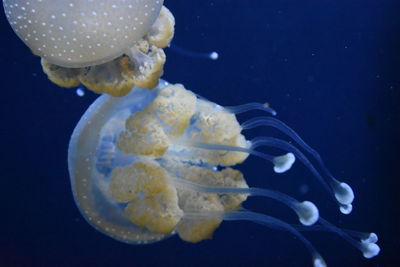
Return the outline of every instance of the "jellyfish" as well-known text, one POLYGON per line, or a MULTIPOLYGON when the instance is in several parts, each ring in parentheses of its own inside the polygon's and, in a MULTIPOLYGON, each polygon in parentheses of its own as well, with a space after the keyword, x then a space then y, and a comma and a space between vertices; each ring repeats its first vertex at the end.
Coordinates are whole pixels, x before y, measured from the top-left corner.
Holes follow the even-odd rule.
POLYGON ((281 192, 249 186, 244 174, 233 167, 252 157, 258 157, 271 164, 275 173, 285 173, 297 160, 306 167, 343 214, 351 214, 354 192, 348 184, 335 178, 327 168, 319 153, 311 147, 290 127, 276 118, 276 112, 266 104, 252 103, 231 107, 224 107, 200 97, 179 84, 172 84, 160 79, 166 59, 163 49, 169 45, 174 34, 174 17, 161 0, 111 0, 107 1, 81 0, 58 1, 50 0, 4 0, 3 4, 8 21, 16 33, 36 56, 40 56, 43 69, 51 81, 63 87, 76 87, 81 83, 95 92, 103 94, 89 107, 76 126, 71 137, 68 150, 68 166, 74 199, 83 217, 97 230, 119 241, 131 244, 146 244, 160 241, 176 234, 184 241, 196 243, 210 238, 223 221, 241 220, 254 222, 271 228, 288 231, 298 238, 310 252, 314 267, 326 266, 324 259, 302 232, 321 231, 335 233, 361 251, 364 257, 371 258, 379 254, 378 238, 375 233, 365 233, 339 228, 322 217, 316 205, 308 200, 297 200, 281 192), (243 207, 247 199, 252 197, 269 198, 285 205, 298 216, 298 224, 291 224, 265 214, 248 210, 243 207), (287 135, 291 142, 267 136, 246 140, 245 132, 256 127, 272 127, 287 135), (260 109, 267 115, 239 123, 236 114, 260 109), (264 152, 270 147, 280 150, 282 154, 274 155, 264 152))
POLYGON ((211 237, 222 221, 239 220, 251 221, 276 229, 289 231, 301 240, 311 253, 314 266, 327 266, 322 257, 301 232, 311 230, 332 232, 337 234, 361 251, 367 259, 379 254, 376 234, 359 232, 340 229, 321 217, 315 204, 307 200, 299 201, 283 193, 263 188, 250 187, 243 174, 233 167, 245 161, 250 156, 259 157, 272 164, 274 173, 282 173, 288 171, 297 159, 309 170, 344 214, 349 214, 354 196, 350 186, 334 178, 317 152, 313 149, 293 130, 274 116, 276 112, 266 105, 253 103, 232 107, 223 107, 198 96, 181 85, 161 81, 153 91, 137 88, 121 99, 103 94, 90 106, 77 125, 71 137, 68 152, 68 164, 74 198, 83 216, 97 230, 117 240, 131 244, 145 244, 159 241, 176 234, 184 241, 196 243, 211 237), (251 197, 269 198, 283 203, 297 215, 299 224, 292 225, 276 218, 244 209, 241 204, 251 197), (248 141, 244 135, 245 131, 258 126, 273 127, 287 135, 297 146, 283 140, 270 137, 259 137, 248 141), (256 109, 264 110, 267 115, 254 118, 240 124, 236 118, 236 114, 256 109), (282 155, 271 155, 264 152, 267 147, 274 147, 283 151, 282 155))
POLYGON ((130 0, 118 1, 71 0, 67 1, 37 0, 28 1, 20 0, 4 0, 3 4, 6 16, 14 31, 31 50, 33 54, 41 57, 41 63, 43 70, 51 81, 62 87, 75 87, 82 83, 89 89, 98 93, 106 93, 116 96, 123 96, 136 86, 151 89, 157 85, 159 77, 163 75, 163 68, 166 58, 163 48, 168 46, 174 34, 174 18, 170 11, 163 5, 163 0, 130 0))

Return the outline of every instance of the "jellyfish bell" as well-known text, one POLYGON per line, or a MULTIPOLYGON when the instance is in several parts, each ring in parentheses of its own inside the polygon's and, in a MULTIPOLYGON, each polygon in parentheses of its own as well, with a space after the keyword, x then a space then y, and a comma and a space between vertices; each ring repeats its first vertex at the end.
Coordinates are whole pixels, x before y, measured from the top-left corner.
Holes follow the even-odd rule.
POLYGON ((75 0, 65 1, 43 0, 28 1, 20 0, 4 0, 3 4, 6 16, 12 28, 20 38, 31 50, 35 54, 41 57, 43 70, 54 83, 64 87, 74 87, 82 83, 88 88, 99 93, 107 93, 117 96, 121 96, 127 93, 134 85, 146 88, 151 88, 155 87, 162 73, 165 57, 163 50, 170 42, 174 33, 174 18, 167 8, 163 7, 163 0, 141 0, 111 1, 75 0))
POLYGON ((47 0, 37 1, 7 0, 3 4, 10 23, 16 33, 34 53, 42 57, 53 64, 69 68, 76 68, 96 65, 107 62, 125 53, 132 44, 142 38, 150 28, 157 18, 164 0, 150 1, 140 1, 136 0, 124 1, 84 1, 80 0, 62 1, 47 0))
POLYGON ((313 257, 314 266, 326 266, 325 261, 301 232, 315 230, 336 233, 360 250, 365 257, 369 258, 379 254, 376 235, 340 229, 322 218, 316 205, 309 200, 299 201, 283 193, 263 188, 249 187, 244 175, 232 167, 243 162, 252 155, 270 162, 277 173, 288 171, 296 159, 305 165, 340 208, 344 205, 351 205, 353 195, 350 186, 336 180, 328 170, 318 153, 309 146, 287 125, 273 117, 277 113, 265 104, 252 103, 234 107, 223 107, 199 97, 179 84, 174 85, 161 80, 154 90, 136 88, 123 98, 102 95, 88 108, 73 132, 68 149, 68 164, 74 198, 83 216, 94 228, 115 239, 132 244, 157 242, 175 234, 185 241, 196 242, 211 238, 214 232, 224 220, 247 220, 273 228, 289 231, 302 241, 313 257), (294 211, 300 224, 292 225, 266 214, 257 213, 242 208, 243 203, 250 197, 263 197, 279 201, 294 211), (258 126, 274 127, 291 138, 297 146, 280 139, 268 137, 259 137, 252 140, 246 140, 244 132, 258 126), (259 108, 272 116, 257 117, 241 124, 237 121, 236 114, 259 108), (284 151, 282 155, 271 155, 264 152, 266 147, 274 147, 284 151))

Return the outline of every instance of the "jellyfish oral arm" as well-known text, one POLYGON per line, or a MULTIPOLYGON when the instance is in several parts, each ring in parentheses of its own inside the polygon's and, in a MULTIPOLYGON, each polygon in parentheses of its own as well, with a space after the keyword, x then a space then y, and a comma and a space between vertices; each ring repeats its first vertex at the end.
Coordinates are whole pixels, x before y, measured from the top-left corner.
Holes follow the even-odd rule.
POLYGON ((313 231, 323 231, 335 233, 351 245, 362 252, 363 256, 366 258, 370 258, 374 257, 378 255, 380 251, 380 247, 376 243, 378 240, 378 236, 374 233, 369 233, 359 232, 351 230, 341 229, 337 227, 323 218, 319 217, 318 224, 315 224, 309 227, 301 226, 303 225, 294 226, 297 230, 302 232, 313 231))
POLYGON ((171 50, 175 52, 184 56, 195 58, 203 59, 216 60, 220 57, 219 56, 218 52, 215 51, 207 53, 201 52, 193 51, 186 49, 182 48, 178 46, 173 43, 171 43, 169 47, 171 50))
POLYGON ((273 163, 275 172, 280 173, 289 170, 294 162, 296 156, 305 165, 324 187, 328 192, 338 203, 342 213, 347 214, 351 212, 351 203, 354 199, 354 195, 351 187, 344 183, 331 178, 330 176, 327 177, 329 184, 328 183, 315 168, 305 155, 297 148, 285 141, 276 138, 268 137, 259 137, 252 140, 249 148, 238 147, 216 144, 212 144, 200 142, 195 142, 188 140, 182 140, 177 143, 179 145, 194 147, 202 149, 215 150, 221 150, 241 152, 248 153, 264 159, 273 163), (257 151, 255 149, 262 146, 270 146, 289 151, 289 153, 282 156, 274 156, 257 151))
POLYGON ((218 217, 224 220, 231 221, 237 221, 241 220, 254 222, 273 229, 284 230, 289 232, 296 236, 306 247, 309 251, 312 256, 313 262, 313 267, 323 267, 327 266, 323 258, 309 241, 298 231, 291 225, 271 216, 263 214, 253 212, 245 211, 231 211, 233 212, 215 213, 210 212, 208 213, 185 212, 185 216, 195 218, 211 218, 218 217))
POLYGON ((282 203, 290 208, 295 211, 299 218, 299 221, 304 225, 312 225, 318 220, 319 214, 317 207, 313 203, 309 201, 305 201, 301 202, 289 196, 282 193, 271 190, 259 188, 240 188, 218 187, 205 186, 191 182, 185 179, 179 178, 175 178, 173 181, 177 187, 189 188, 198 192, 208 193, 217 194, 215 193, 224 194, 244 194, 252 196, 258 196, 270 198, 282 203))
MULTIPOLYGON (((260 110, 265 111, 269 113, 274 116, 278 115, 277 114, 276 110, 270 107, 268 103, 263 103, 265 104, 259 103, 246 103, 248 104, 244 104, 236 106, 225 106, 224 108, 230 112, 231 112, 237 115, 238 114, 250 111, 256 110, 260 110)), ((247 129, 243 124, 242 127, 244 130, 247 129)), ((251 128, 252 124, 251 126, 250 124, 248 128, 251 128)))
MULTIPOLYGON (((253 128, 261 126, 266 126, 273 127, 292 138, 302 148, 308 152, 316 160, 322 171, 325 175, 330 186, 334 193, 336 200, 343 205, 341 205, 342 213, 347 214, 346 208, 351 210, 351 204, 354 199, 354 195, 353 191, 349 185, 334 178, 333 176, 326 166, 321 157, 319 153, 308 145, 296 132, 284 123, 276 118, 268 117, 257 117, 247 121, 242 124, 244 130, 253 128)), ((277 139, 274 140, 270 138, 267 140, 253 140, 252 148, 265 144, 273 144, 278 147, 285 147, 293 149, 292 145, 285 143, 277 139)), ((309 165, 308 160, 303 156, 301 154, 297 153, 301 157, 304 164, 309 165)))

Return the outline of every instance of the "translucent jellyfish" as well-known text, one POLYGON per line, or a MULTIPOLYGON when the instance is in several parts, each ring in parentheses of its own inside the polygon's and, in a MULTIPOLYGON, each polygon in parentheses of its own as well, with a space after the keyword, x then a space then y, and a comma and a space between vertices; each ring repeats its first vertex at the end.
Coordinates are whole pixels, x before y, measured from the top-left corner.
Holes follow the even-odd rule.
POLYGON ((328 197, 337 203, 342 213, 349 214, 354 196, 350 186, 335 179, 327 169, 318 153, 310 147, 288 126, 274 117, 276 113, 266 105, 254 103, 233 107, 223 107, 199 97, 179 84, 173 85, 161 80, 157 88, 150 90, 136 88, 123 98, 118 98, 102 95, 89 108, 78 123, 71 137, 68 153, 68 163, 74 198, 83 216, 97 230, 117 240, 132 244, 140 244, 156 242, 175 234, 185 241, 196 242, 211 238, 214 232, 224 220, 247 220, 277 229, 289 231, 302 241, 312 255, 314 266, 326 266, 323 258, 301 232, 310 230, 334 232, 361 251, 367 259, 379 254, 376 234, 339 229, 319 216, 319 212, 315 204, 306 200, 299 201, 282 193, 262 188, 249 187, 242 173, 232 167, 245 161, 250 155, 259 157, 271 163, 276 174, 288 171, 296 159, 305 165, 328 193, 328 197), (298 216, 299 224, 292 225, 266 214, 256 213, 242 208, 242 203, 251 197, 265 197, 281 202, 293 211, 298 216), (283 140, 270 137, 259 137, 252 140, 245 140, 244 132, 259 125, 276 128, 291 138, 295 146, 283 140), (253 118, 241 124, 237 120, 235 114, 254 109, 265 110, 266 116, 253 118), (284 151, 282 155, 273 156, 262 151, 267 147, 274 147, 284 151))
POLYGON ((75 87, 82 83, 88 88, 99 93, 106 93, 116 96, 126 95, 134 85, 144 88, 154 88, 163 72, 163 68, 166 58, 163 50, 170 42, 174 33, 174 18, 167 8, 163 7, 163 0, 116 0, 112 1, 76 0, 63 1, 45 0, 4 0, 3 4, 8 21, 16 33, 32 51, 36 55, 40 56, 43 69, 51 81, 62 87, 75 87))

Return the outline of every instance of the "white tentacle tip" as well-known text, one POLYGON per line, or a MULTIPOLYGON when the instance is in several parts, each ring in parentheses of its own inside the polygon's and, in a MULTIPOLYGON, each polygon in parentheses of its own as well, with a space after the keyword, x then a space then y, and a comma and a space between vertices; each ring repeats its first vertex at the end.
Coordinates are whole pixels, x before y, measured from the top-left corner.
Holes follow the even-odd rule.
POLYGON ((275 157, 273 160, 274 167, 274 171, 277 173, 281 173, 285 172, 291 168, 295 161, 295 157, 293 153, 287 153, 287 154, 280 156, 275 157))
POLYGON ((369 259, 370 258, 377 256, 380 252, 380 248, 377 244, 373 243, 363 243, 362 241, 361 246, 361 250, 363 254, 364 257, 369 259))
POLYGON ((339 182, 335 181, 334 191, 335 197, 339 203, 343 204, 344 205, 348 205, 352 203, 354 199, 354 193, 352 189, 348 184, 343 182, 339 182))
POLYGON ((209 54, 209 58, 212 60, 217 60, 219 58, 219 54, 215 51, 214 51, 209 54))
POLYGON ((378 241, 378 237, 375 233, 371 232, 373 233, 370 233, 368 237, 364 239, 361 240, 361 242, 366 243, 376 243, 378 241))
POLYGON ((299 217, 300 222, 304 225, 308 226, 312 225, 318 221, 319 217, 319 211, 315 204, 309 201, 305 201, 298 204, 296 212, 299 217))
POLYGON ((327 266, 325 262, 321 256, 316 256, 318 257, 314 257, 313 264, 314 267, 325 267, 327 266))
POLYGON ((341 205, 340 208, 341 213, 347 215, 351 213, 352 212, 353 206, 350 204, 346 205, 341 205))

